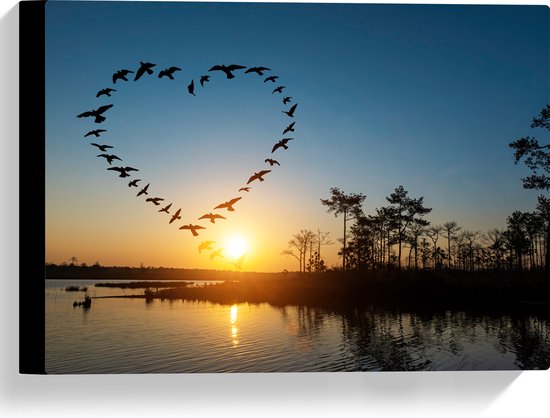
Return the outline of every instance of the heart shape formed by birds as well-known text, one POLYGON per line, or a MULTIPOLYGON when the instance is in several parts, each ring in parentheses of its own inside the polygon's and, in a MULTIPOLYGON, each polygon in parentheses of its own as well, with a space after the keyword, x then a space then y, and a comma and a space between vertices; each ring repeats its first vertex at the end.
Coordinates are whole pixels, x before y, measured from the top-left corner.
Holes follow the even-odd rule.
MULTIPOLYGON (((278 84, 279 76, 264 74, 272 70, 263 66, 248 67, 236 64, 226 65, 213 65, 208 71, 196 78, 197 86, 194 77, 187 86, 187 92, 192 96, 196 96, 199 91, 198 84, 201 91, 215 74, 227 80, 235 79, 236 74, 244 73, 249 77, 261 80, 266 87, 266 91, 278 98, 282 98, 283 112, 290 120, 285 121, 285 126, 281 131, 282 138, 272 146, 270 152, 263 162, 269 169, 261 170, 250 175, 245 185, 239 188, 235 187, 240 195, 231 197, 211 209, 205 211, 202 216, 189 220, 184 221, 182 226, 176 222, 182 220, 182 208, 175 209, 172 202, 167 204, 167 199, 153 195, 154 186, 149 182, 139 179, 133 179, 128 182, 128 187, 139 190, 136 196, 160 208, 157 212, 168 214, 168 225, 176 225, 181 230, 187 230, 195 237, 199 236, 199 231, 208 228, 196 222, 205 221, 210 225, 228 218, 214 211, 221 211, 225 214, 235 212, 235 205, 243 198, 242 193, 248 193, 251 189, 250 184, 256 181, 263 182, 266 175, 276 166, 280 166, 279 162, 271 157, 278 149, 287 150, 294 137, 287 137, 286 134, 295 132, 293 119, 297 106, 292 97, 282 94, 286 87, 278 84)), ((106 87, 99 90, 95 98, 110 98, 118 92, 114 87, 119 83, 128 82, 132 75, 134 81, 153 76, 157 64, 141 61, 137 70, 121 69, 116 71, 112 76, 113 87, 106 87)), ((123 178, 130 177, 140 169, 130 166, 112 166, 114 161, 123 161, 120 157, 110 151, 114 146, 102 143, 92 142, 90 144, 101 152, 97 157, 104 158, 109 166, 107 170, 118 173, 118 177, 123 178)), ((115 104, 109 103, 77 115, 78 118, 93 118, 94 124, 103 124, 107 118, 106 114, 115 104)), ((173 80, 179 77, 181 68, 176 66, 170 66, 158 72, 157 78, 173 80)), ((213 250, 214 241, 202 241, 198 247, 199 252, 211 250, 211 259, 217 256, 222 256, 222 249, 213 250)), ((103 135, 108 129, 92 129, 83 136, 95 140, 103 135)))

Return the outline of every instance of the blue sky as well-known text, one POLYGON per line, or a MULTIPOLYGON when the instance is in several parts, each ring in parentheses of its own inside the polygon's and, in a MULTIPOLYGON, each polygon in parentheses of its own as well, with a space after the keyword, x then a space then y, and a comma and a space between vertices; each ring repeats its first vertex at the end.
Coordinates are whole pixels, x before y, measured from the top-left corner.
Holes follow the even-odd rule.
MULTIPOLYGON (((208 227, 201 238, 243 235, 250 243, 249 269, 273 271, 298 268, 295 262, 280 255, 291 235, 303 229, 330 231, 333 241, 342 236, 340 221, 326 211, 318 199, 328 197, 330 186, 366 195, 365 213, 372 213, 399 184, 414 197, 423 196, 433 225, 455 219, 464 229, 481 230, 504 226, 506 217, 516 210, 534 210, 537 192, 524 190, 520 179, 529 173, 522 165, 515 166, 508 143, 527 134, 548 141, 548 134, 530 128, 531 119, 548 103, 549 55, 548 8, 543 6, 495 6, 323 4, 68 2, 51 1, 46 5, 46 119, 46 195, 47 261, 62 262, 74 255, 88 263, 116 264, 214 268, 227 268, 195 253, 198 240, 168 224, 152 205, 138 201, 125 180, 106 170, 108 166, 83 135, 92 128, 109 129, 100 140, 115 146, 112 152, 122 157, 124 164, 140 168, 139 176, 157 193, 184 210, 186 224, 231 197, 244 196, 224 224, 208 227), (282 84, 297 106, 295 139, 288 150, 269 154, 290 119, 282 113, 281 95, 271 93, 272 87, 282 84), (261 77, 241 71, 233 81, 207 69, 218 63, 270 67, 281 83, 264 83, 261 77), (156 63, 154 75, 112 85, 111 76, 119 68, 137 69, 140 60, 156 63), (263 160, 272 155, 281 162, 248 195, 236 192, 252 173, 267 168, 263 160), (104 124, 76 118, 76 114, 113 102, 104 124), (171 80, 157 78, 158 71, 174 64, 183 69, 171 80), (112 99, 94 97, 99 88, 116 87, 112 99), (197 85, 201 74, 213 76, 203 89, 197 85), (186 85, 194 78, 197 96, 189 96, 186 85)), ((329 265, 339 263, 335 244, 325 250, 329 265)))

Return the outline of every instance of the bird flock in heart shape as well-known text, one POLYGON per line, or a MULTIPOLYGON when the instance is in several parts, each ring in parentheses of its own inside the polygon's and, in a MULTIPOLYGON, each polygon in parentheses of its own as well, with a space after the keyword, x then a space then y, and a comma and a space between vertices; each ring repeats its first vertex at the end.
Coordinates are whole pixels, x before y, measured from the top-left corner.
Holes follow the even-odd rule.
MULTIPOLYGON (((139 189, 137 197, 145 196, 145 202, 150 202, 156 206, 163 206, 157 211, 169 215, 168 225, 177 221, 182 219, 182 208, 171 211, 173 202, 164 206, 165 198, 154 196, 150 188, 151 184, 137 185, 142 179, 134 179, 128 182, 128 187, 134 187, 139 189)), ((235 78, 234 72, 245 70, 243 74, 255 74, 271 89, 274 83, 278 83, 279 76, 271 75, 264 78, 264 73, 272 69, 260 66, 247 68, 241 65, 232 64, 230 65, 216 65, 209 69, 208 72, 224 73, 228 80, 235 78)), ((119 156, 111 153, 112 145, 91 142, 92 146, 97 147, 101 153, 96 156, 104 158, 109 165, 107 169, 118 173, 118 177, 123 178, 130 177, 132 172, 138 172, 139 169, 129 166, 111 166, 114 160, 123 161, 119 156)), ((140 66, 135 72, 127 69, 121 69, 112 74, 112 82, 114 86, 119 81, 128 82, 128 74, 135 74, 133 80, 137 81, 144 76, 153 76, 156 64, 145 62, 140 62, 140 66)), ((214 225, 217 220, 226 220, 221 214, 210 211, 192 222, 179 226, 179 230, 189 230, 194 237, 199 236, 198 230, 207 229, 195 221, 207 220, 214 225)), ((277 85, 271 92, 278 97, 283 96, 282 103, 285 108, 282 112, 292 119, 296 110, 297 106, 292 97, 283 95, 284 85, 277 85)), ((111 103, 79 114, 77 118, 93 118, 93 123, 102 124, 106 119, 105 113, 115 105, 111 103)), ((289 141, 294 140, 294 137, 284 137, 288 132, 294 132, 294 121, 284 128, 282 132, 282 138, 275 143, 271 150, 271 154, 280 149, 287 150, 289 141)), ((248 193, 251 189, 250 184, 257 180, 263 182, 264 176, 272 171, 269 169, 263 169, 251 175, 245 185, 235 190, 239 193, 248 193)), ((199 251, 211 250, 210 258, 223 257, 223 248, 213 249, 214 241, 202 241, 198 247, 199 251)), ((233 206, 243 197, 238 195, 216 206, 212 210, 226 210, 230 212, 236 211, 233 206)), ((158 79, 175 80, 174 74, 182 69, 174 65, 158 72, 158 79)), ((98 90, 96 97, 100 98, 104 96, 111 98, 116 89, 109 87, 98 90)), ((99 138, 107 129, 93 129, 83 136, 99 138)), ((211 75, 201 75, 198 82, 201 86, 201 90, 206 88, 205 84, 209 82, 211 75)), ((195 83, 193 78, 187 86, 187 90, 190 95, 196 96, 195 83)), ((278 161, 272 158, 266 158, 263 162, 271 167, 280 165, 278 161)))

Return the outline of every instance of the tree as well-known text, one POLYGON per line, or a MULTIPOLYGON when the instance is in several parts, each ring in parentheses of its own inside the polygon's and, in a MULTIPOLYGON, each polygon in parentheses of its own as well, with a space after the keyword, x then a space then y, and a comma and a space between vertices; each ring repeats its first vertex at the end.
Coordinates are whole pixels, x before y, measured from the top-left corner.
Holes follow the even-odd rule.
POLYGON ((461 227, 458 227, 456 222, 454 221, 449 221, 451 222, 446 222, 443 226, 447 235, 447 243, 448 249, 447 247, 448 259, 448 267, 450 270, 451 266, 451 240, 453 235, 461 230, 461 227))
POLYGON ((288 243, 289 249, 282 251, 281 255, 289 255, 295 258, 299 261, 300 271, 301 272, 305 271, 307 250, 310 249, 314 239, 315 239, 315 233, 311 231, 302 229, 298 234, 294 234, 292 239, 288 243))
POLYGON ((350 220, 354 219, 362 213, 361 206, 366 197, 365 195, 352 193, 353 194, 346 194, 337 187, 330 188, 331 196, 329 199, 320 199, 322 204, 323 205, 328 207, 327 212, 331 213, 334 212, 335 217, 341 213, 343 216, 343 229, 344 233, 343 237, 342 264, 342 269, 346 270, 346 245, 347 223, 350 220))

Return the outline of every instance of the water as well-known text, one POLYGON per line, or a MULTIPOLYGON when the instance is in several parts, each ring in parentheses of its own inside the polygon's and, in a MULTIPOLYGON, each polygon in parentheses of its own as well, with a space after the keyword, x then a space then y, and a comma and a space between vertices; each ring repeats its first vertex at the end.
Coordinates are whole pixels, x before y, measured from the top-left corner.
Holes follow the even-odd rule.
POLYGON ((91 297, 137 294, 143 290, 93 287, 94 281, 46 280, 46 372, 51 373, 176 373, 201 372, 286 372, 400 370, 490 370, 547 369, 550 364, 550 325, 548 318, 531 315, 495 315, 445 311, 426 314, 365 308, 339 312, 295 306, 275 307, 268 304, 254 304, 220 305, 207 302, 172 300, 154 300, 148 303, 144 299, 94 298, 90 309, 73 308, 72 303, 84 299, 84 292, 67 292, 63 289, 69 285, 88 286, 88 293, 91 297))

